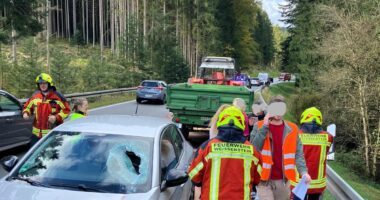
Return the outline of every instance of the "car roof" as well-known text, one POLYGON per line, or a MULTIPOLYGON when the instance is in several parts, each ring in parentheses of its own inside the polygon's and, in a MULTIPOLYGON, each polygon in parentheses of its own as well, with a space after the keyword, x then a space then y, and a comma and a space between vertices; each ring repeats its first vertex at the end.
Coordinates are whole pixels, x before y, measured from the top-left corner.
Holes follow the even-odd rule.
POLYGON ((165 81, 157 80, 144 80, 141 82, 163 82, 165 81))
POLYGON ((89 116, 71 121, 66 122, 59 126, 54 129, 56 131, 84 132, 100 133, 104 133, 135 136, 149 137, 153 138, 166 126, 173 123, 169 119, 165 119, 154 117, 143 116, 121 115, 95 115, 93 116, 89 116))

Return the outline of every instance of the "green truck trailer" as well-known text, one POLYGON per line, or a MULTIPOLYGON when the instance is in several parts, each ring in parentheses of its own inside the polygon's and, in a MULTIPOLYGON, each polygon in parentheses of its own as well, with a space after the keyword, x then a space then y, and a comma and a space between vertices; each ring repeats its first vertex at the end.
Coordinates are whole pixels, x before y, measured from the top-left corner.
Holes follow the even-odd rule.
POLYGON ((243 86, 218 85, 216 84, 198 84, 182 83, 174 85, 168 87, 167 92, 167 107, 173 114, 173 121, 177 123, 181 129, 184 136, 187 138, 190 131, 192 131, 196 128, 204 128, 208 126, 210 120, 217 110, 222 104, 232 104, 233 98, 241 98, 245 100, 247 104, 247 113, 251 113, 251 105, 253 104, 254 96, 254 92, 250 91, 247 87, 243 86))

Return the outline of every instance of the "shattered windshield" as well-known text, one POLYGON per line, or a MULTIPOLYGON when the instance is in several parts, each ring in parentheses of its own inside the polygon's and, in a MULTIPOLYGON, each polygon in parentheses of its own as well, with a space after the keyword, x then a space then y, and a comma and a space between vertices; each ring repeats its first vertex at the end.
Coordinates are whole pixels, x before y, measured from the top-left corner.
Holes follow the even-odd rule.
POLYGON ((92 191, 116 193, 140 193, 149 191, 151 188, 151 182, 153 138, 139 137, 120 135, 88 133, 70 132, 56 132, 51 133, 48 137, 38 148, 21 166, 13 177, 28 178, 48 186, 62 188, 85 191, 92 191))

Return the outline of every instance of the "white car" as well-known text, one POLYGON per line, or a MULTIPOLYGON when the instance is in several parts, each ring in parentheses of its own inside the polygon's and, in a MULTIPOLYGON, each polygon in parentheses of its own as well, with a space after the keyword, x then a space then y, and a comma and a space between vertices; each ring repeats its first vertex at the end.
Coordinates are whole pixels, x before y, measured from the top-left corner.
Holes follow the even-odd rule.
POLYGON ((189 199, 193 191, 191 183, 187 176, 186 171, 193 155, 193 149, 183 137, 178 128, 170 121, 153 117, 111 115, 107 116, 90 116, 65 123, 55 128, 32 148, 19 162, 16 156, 9 156, 1 160, 3 167, 11 172, 0 181, 0 200, 96 200, 105 199, 110 200, 135 199, 139 200, 152 199, 189 199))

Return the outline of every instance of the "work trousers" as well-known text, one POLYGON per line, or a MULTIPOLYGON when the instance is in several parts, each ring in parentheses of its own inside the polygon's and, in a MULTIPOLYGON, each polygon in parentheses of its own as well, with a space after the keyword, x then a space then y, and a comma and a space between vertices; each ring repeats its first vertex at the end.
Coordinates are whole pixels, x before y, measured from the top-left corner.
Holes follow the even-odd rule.
POLYGON ((257 191, 259 199, 262 200, 289 200, 290 198, 290 185, 288 181, 285 185, 283 181, 284 180, 270 180, 268 181, 261 181, 257 187, 257 191))

